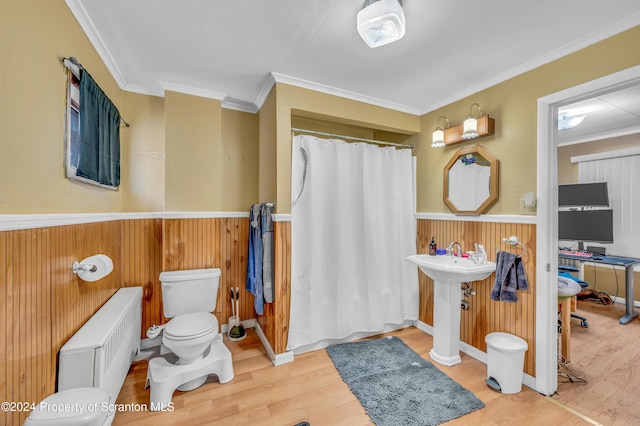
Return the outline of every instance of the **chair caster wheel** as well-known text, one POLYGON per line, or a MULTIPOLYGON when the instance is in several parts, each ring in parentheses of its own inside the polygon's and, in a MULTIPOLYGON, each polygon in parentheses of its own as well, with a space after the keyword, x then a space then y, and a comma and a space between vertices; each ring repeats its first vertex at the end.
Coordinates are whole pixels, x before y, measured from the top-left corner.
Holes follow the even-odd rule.
POLYGON ((584 321, 581 321, 581 327, 586 328, 588 328, 588 323, 585 319, 584 321))

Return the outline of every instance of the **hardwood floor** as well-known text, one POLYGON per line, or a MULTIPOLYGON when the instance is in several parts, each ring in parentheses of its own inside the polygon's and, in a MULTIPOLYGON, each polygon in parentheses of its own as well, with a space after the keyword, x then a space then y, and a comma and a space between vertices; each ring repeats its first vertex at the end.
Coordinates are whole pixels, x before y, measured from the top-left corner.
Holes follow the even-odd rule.
MULTIPOLYGON (((194 391, 173 393, 174 412, 150 412, 144 408, 149 406, 149 390, 144 388, 147 362, 134 363, 116 403, 143 408, 137 412, 124 405, 119 408, 113 425, 294 425, 305 420, 312 425, 366 425, 372 423, 359 402, 339 376, 325 350, 320 350, 296 356, 294 362, 274 368, 254 331, 249 328, 247 338, 238 342, 224 341, 233 354, 235 379, 222 386, 214 379, 194 391)), ((519 394, 505 395, 494 392, 485 384, 487 366, 462 352, 462 363, 453 367, 436 366, 473 393, 486 404, 485 408, 447 423, 453 425, 549 425, 553 424, 576 425, 592 424, 569 411, 560 404, 526 387, 519 394)), ((425 359, 430 360, 428 353, 432 346, 432 337, 416 328, 409 328, 388 334, 397 336, 425 359)))
POLYGON ((589 328, 581 328, 579 320, 572 320, 571 337, 571 361, 570 368, 586 380, 586 385, 575 382, 559 383, 557 393, 553 398, 605 425, 640 425, 640 322, 637 318, 625 325, 619 324, 619 319, 625 312, 625 305, 617 304, 605 306, 594 302, 582 301, 577 304, 577 315, 587 317, 589 328))

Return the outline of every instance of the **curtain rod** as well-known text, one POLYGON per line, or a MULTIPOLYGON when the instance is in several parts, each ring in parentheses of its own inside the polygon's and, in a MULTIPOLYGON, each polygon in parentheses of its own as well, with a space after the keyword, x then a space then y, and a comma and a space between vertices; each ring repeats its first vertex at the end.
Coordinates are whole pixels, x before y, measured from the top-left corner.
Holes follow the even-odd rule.
POLYGON ((299 128, 291 128, 291 132, 299 132, 322 136, 337 137, 351 140, 384 145, 387 145, 404 148, 414 149, 413 145, 395 143, 393 142, 384 141, 369 139, 337 134, 317 131, 299 128))
MULTIPOLYGON (((80 70, 84 69, 82 65, 79 63, 75 57, 64 57, 60 58, 60 62, 79 80, 81 79, 81 75, 80 70)), ((130 125, 121 115, 120 119, 123 124, 129 129, 130 125)))

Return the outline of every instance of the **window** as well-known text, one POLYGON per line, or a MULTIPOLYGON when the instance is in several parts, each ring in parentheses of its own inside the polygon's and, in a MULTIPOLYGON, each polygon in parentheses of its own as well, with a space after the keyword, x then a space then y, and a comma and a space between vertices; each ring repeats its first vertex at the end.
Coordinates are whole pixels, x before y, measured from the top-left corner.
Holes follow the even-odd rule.
POLYGON ((111 189, 117 189, 120 181, 120 142, 119 127, 121 118, 117 109, 92 78, 72 57, 63 60, 68 69, 67 76, 67 92, 65 146, 65 170, 67 178, 92 184, 111 189))
POLYGON ((68 77, 66 128, 67 128, 65 152, 65 162, 66 176, 73 179, 77 177, 76 175, 79 155, 78 150, 80 135, 80 113, 79 109, 80 99, 80 80, 69 70, 68 77))

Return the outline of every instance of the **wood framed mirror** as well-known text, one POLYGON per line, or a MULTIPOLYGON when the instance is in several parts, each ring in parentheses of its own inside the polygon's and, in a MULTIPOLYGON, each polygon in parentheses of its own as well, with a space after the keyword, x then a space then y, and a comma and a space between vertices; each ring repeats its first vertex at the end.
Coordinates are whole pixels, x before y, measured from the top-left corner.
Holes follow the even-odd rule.
POLYGON ((476 145, 458 150, 444 168, 444 178, 443 199, 445 203, 454 214, 461 215, 478 215, 487 211, 498 199, 498 159, 480 145, 476 145))

